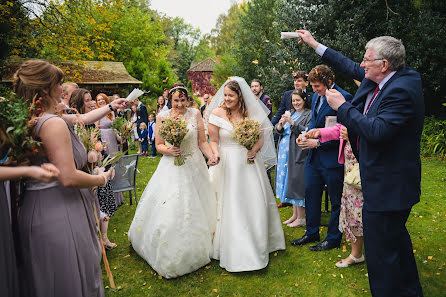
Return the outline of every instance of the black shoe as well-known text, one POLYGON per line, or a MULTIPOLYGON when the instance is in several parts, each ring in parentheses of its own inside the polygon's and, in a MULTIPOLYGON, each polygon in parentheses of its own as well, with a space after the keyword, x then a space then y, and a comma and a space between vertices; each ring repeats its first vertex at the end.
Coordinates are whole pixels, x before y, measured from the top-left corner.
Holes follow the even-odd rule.
POLYGON ((312 251, 325 251, 340 247, 340 243, 333 241, 325 241, 324 239, 324 241, 314 246, 311 246, 309 249, 312 251))
POLYGON ((294 240, 291 241, 291 245, 302 245, 313 242, 317 242, 320 241, 320 237, 319 234, 315 234, 317 235, 313 235, 307 236, 309 235, 304 235, 302 238, 294 240))

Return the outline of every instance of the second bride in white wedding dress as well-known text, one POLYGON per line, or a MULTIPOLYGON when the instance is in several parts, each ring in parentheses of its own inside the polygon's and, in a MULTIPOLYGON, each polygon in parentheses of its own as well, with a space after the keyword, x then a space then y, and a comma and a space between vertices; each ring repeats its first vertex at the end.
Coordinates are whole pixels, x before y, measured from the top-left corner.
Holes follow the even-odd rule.
POLYGON ((161 159, 156 170, 145 189, 141 197, 128 233, 129 238, 135 251, 160 275, 166 278, 174 278, 194 271, 210 262, 212 255, 212 239, 216 222, 216 200, 215 193, 212 189, 206 164, 202 152, 207 156, 211 164, 217 162, 206 140, 203 122, 199 110, 186 108, 187 90, 180 86, 172 89, 169 93, 169 99, 172 103, 172 109, 160 113, 157 118, 159 124, 164 118, 171 116, 183 116, 187 123, 188 131, 179 148, 170 146, 159 136, 158 131, 160 125, 156 124, 156 149, 164 155, 161 159), (174 166, 174 156, 178 156, 180 152, 185 156, 185 164, 180 166, 174 166))
POLYGON ((270 252, 285 249, 284 234, 273 192, 267 176, 265 165, 270 166, 275 164, 276 158, 272 135, 273 128, 267 116, 262 102, 258 101, 243 78, 231 77, 221 88, 214 97, 206 113, 211 146, 215 154, 219 154, 220 160, 219 164, 210 169, 210 175, 217 192, 217 225, 214 240, 214 258, 220 260, 220 266, 231 272, 259 270, 267 266, 270 252), (231 134, 235 124, 247 117, 258 122, 262 131, 262 137, 250 152, 231 138, 231 134), (254 160, 254 164, 248 164, 247 158, 254 160))

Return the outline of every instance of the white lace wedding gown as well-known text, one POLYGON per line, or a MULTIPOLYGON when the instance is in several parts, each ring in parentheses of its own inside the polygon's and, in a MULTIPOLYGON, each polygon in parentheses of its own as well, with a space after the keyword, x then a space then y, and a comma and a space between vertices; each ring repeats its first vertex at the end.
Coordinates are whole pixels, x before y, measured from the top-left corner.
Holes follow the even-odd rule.
MULTIPOLYGON (((181 166, 174 166, 174 157, 166 155, 162 157, 156 170, 145 189, 141 197, 128 233, 128 237, 135 251, 150 264, 152 268, 165 278, 174 278, 192 272, 209 263, 212 256, 212 240, 216 222, 216 200, 215 193, 211 187, 208 171, 204 158, 198 146, 197 135, 197 116, 199 111, 195 109, 188 109, 185 115, 189 130, 182 143, 181 148, 186 157, 185 164, 181 166)), ((168 116, 170 111, 164 111, 158 116, 162 118, 168 116)))
POLYGON ((269 259, 269 253, 278 250, 285 250, 284 234, 278 210, 263 162, 260 157, 256 158, 254 164, 247 164, 247 149, 235 142, 230 135, 234 127, 227 120, 211 114, 208 122, 219 127, 219 143, 220 163, 209 170, 212 181, 217 191, 217 225, 214 240, 214 249, 213 258, 220 260, 220 266, 231 272, 259 270, 267 266, 269 259))

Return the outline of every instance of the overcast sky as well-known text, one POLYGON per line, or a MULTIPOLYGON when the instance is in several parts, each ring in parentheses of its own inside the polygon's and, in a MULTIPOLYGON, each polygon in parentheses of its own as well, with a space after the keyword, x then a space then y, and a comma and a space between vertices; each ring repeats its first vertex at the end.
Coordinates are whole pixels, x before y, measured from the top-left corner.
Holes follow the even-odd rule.
POLYGON ((209 33, 215 27, 216 21, 219 15, 228 11, 232 3, 240 3, 242 0, 150 0, 151 8, 164 13, 171 17, 181 17, 188 23, 195 27, 200 29, 202 34, 209 33))

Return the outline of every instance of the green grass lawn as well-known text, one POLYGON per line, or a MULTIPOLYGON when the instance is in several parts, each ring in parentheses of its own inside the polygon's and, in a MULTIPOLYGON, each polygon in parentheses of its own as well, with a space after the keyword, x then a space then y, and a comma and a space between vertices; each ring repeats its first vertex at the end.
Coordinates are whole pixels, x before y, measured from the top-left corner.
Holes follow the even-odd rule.
MULTIPOLYGON (((270 262, 266 269, 254 272, 230 273, 219 267, 218 261, 212 261, 209 265, 189 274, 176 279, 167 280, 158 275, 147 263, 134 252, 126 236, 136 208, 135 202, 131 206, 126 193, 126 204, 120 207, 110 221, 109 238, 119 245, 116 249, 109 251, 107 255, 118 290, 109 289, 107 275, 103 274, 106 296, 278 296, 370 296, 366 265, 362 264, 343 269, 335 268, 335 262, 349 255, 350 248, 344 240, 340 248, 325 252, 311 252, 307 246, 295 247, 288 244, 291 240, 303 236, 305 229, 284 227, 287 246, 285 251, 270 254, 270 262)), ((412 239, 421 282, 425 296, 446 296, 446 224, 446 162, 423 159, 422 200, 414 207, 407 224, 412 239)), ((153 159, 142 157, 138 166, 141 173, 137 178, 137 194, 140 196, 159 162, 159 158, 153 159)), ((279 209, 283 221, 293 213, 291 208, 279 209)), ((326 236, 326 228, 322 227, 321 238, 326 236)), ((327 214, 323 219, 328 220, 327 214)))

